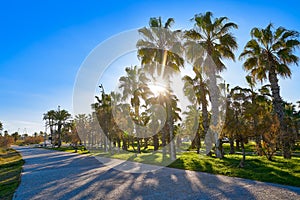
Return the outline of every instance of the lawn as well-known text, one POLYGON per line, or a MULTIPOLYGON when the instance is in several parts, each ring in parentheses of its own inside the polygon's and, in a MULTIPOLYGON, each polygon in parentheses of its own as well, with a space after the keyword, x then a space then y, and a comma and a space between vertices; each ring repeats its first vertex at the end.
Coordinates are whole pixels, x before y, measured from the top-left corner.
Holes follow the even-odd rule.
POLYGON ((57 148, 59 147, 49 148, 45 148, 48 149, 67 152, 73 153, 84 154, 86 154, 90 152, 82 146, 77 148, 77 152, 76 149, 74 147, 70 146, 60 146, 62 147, 57 148))
POLYGON ((24 163, 20 154, 14 150, 12 149, 5 150, 5 149, 0 148, 0 199, 7 200, 12 199, 14 193, 18 186, 20 182, 20 175, 22 170, 22 166, 24 163))
POLYGON ((246 156, 246 160, 244 168, 239 168, 238 165, 243 155, 225 155, 225 158, 222 159, 209 157, 204 155, 200 155, 193 152, 186 152, 181 155, 176 161, 169 165, 169 167, 182 169, 186 169, 196 171, 200 171, 209 173, 218 174, 235 177, 251 179, 265 182, 269 182, 295 186, 300 187, 300 157, 294 157, 289 160, 283 159, 282 156, 274 156, 273 161, 267 160, 264 156, 248 155, 246 156))
MULTIPOLYGON (((223 159, 209 157, 202 154, 196 154, 195 151, 183 151, 177 154, 177 160, 171 163, 168 155, 165 160, 163 160, 161 151, 153 153, 150 145, 148 150, 142 150, 142 154, 137 154, 130 149, 129 151, 119 151, 105 152, 97 150, 91 150, 89 153, 95 156, 107 157, 150 164, 167 166, 173 168, 184 169, 196 171, 200 171, 215 174, 219 174, 228 176, 244 178, 266 182, 278 183, 280 184, 296 186, 300 187, 300 156, 293 156, 293 158, 288 160, 282 158, 282 156, 274 156, 272 161, 267 160, 265 156, 257 156, 252 153, 255 147, 253 142, 249 142, 245 147, 250 154, 246 156, 246 160, 244 168, 239 168, 238 165, 242 158, 241 154, 230 155, 227 153, 223 159)), ((59 150, 63 151, 74 152, 70 147, 61 147, 59 150)), ((229 152, 229 144, 223 144, 225 152, 229 152)), ((205 149, 201 149, 203 153, 205 149)))

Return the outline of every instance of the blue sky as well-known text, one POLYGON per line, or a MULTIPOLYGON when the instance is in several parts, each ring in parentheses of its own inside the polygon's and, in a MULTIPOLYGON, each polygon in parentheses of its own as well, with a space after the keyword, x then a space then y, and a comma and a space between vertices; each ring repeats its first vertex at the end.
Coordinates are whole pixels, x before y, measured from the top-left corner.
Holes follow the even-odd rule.
MULTIPOLYGON (((75 1, 67 0, 63 1, 53 0, 34 1, 29 0, 25 1, 11 1, 1 2, 0 11, 0 22, 1 26, 0 39, 0 118, 4 125, 4 129, 13 132, 19 130, 22 134, 26 131, 31 134, 35 131, 43 130, 42 114, 51 109, 55 109, 58 105, 72 112, 72 98, 73 88, 77 73, 86 56, 100 43, 112 36, 121 32, 142 27, 148 25, 149 18, 161 16, 163 20, 171 17, 175 18, 175 29, 192 29, 193 23, 189 21, 195 14, 212 11, 216 17, 226 16, 239 25, 239 29, 234 32, 239 44, 239 50, 235 52, 237 56, 249 38, 249 31, 254 27, 265 27, 269 22, 273 22, 275 26, 283 26, 289 29, 300 31, 300 17, 299 8, 300 4, 298 0, 291 0, 279 1, 269 0, 265 1, 255 0, 236 1, 214 0, 160 1, 156 0, 130 1, 89 0, 85 1, 75 1)), ((281 88, 281 93, 285 100, 292 101, 300 100, 299 84, 300 80, 300 68, 292 67, 293 76, 291 80, 280 80, 281 88)), ((239 84, 244 85, 244 72, 241 67, 241 62, 227 62, 228 69, 223 75, 232 86, 239 84)))

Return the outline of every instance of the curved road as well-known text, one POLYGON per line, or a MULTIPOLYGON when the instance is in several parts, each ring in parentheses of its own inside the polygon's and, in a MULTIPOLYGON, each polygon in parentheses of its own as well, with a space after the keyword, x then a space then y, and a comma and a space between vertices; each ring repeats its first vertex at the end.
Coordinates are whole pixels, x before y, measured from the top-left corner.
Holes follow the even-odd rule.
POLYGON ((162 168, 153 172, 143 173, 128 173, 109 168, 91 156, 82 155, 48 150, 38 148, 20 147, 15 147, 22 155, 25 162, 21 179, 21 183, 14 196, 14 200, 55 199, 159 199, 273 199, 300 199, 300 188, 260 182, 249 180, 229 177, 185 170, 181 170, 169 168, 162 168))

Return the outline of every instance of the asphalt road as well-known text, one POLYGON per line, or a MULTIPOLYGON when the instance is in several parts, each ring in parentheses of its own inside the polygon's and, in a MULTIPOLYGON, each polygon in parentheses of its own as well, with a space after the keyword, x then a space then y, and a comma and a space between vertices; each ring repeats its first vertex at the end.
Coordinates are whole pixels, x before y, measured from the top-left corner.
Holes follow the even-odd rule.
MULTIPOLYGON (((244 199, 269 199, 273 200, 278 199, 300 199, 300 188, 268 183, 264 183, 250 180, 229 177, 185 170, 172 169, 167 167, 146 173, 137 173, 120 171, 105 165, 98 160, 91 156, 73 154, 42 149, 38 148, 20 147, 15 147, 22 155, 25 162, 21 179, 21 183, 14 196, 14 200, 55 199, 141 199, 244 199)), ((129 167, 133 163, 124 163, 129 167)), ((144 167, 139 163, 139 167, 144 167)))

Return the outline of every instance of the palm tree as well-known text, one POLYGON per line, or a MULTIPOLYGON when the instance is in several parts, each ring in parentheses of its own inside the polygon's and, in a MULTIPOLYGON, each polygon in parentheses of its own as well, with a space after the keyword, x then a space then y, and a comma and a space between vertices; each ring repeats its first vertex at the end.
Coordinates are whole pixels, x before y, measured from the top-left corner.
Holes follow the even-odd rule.
POLYGON ((280 90, 278 76, 284 78, 291 77, 291 71, 289 67, 290 64, 294 64, 298 65, 299 58, 294 54, 295 47, 299 47, 300 43, 297 39, 299 34, 295 31, 288 30, 282 27, 273 30, 273 25, 270 23, 265 29, 261 28, 253 28, 251 31, 251 35, 252 39, 248 42, 240 56, 240 59, 245 58, 244 66, 245 70, 250 71, 251 75, 257 80, 262 81, 268 79, 271 85, 271 88, 273 100, 273 106, 279 120, 282 138, 282 149, 284 158, 291 158, 291 153, 288 133, 286 129, 286 125, 284 122, 284 111, 280 94, 280 90))
MULTIPOLYGON (((170 88, 170 77, 172 74, 172 72, 178 72, 183 65, 185 60, 180 56, 183 50, 181 43, 181 37, 180 30, 172 31, 170 29, 174 21, 173 17, 168 19, 164 25, 160 17, 158 18, 150 18, 149 24, 149 28, 145 28, 139 29, 139 33, 144 37, 137 42, 138 54, 144 69, 146 71, 155 79, 161 77, 166 83, 166 88, 171 95, 170 88), (157 75, 159 77, 154 77, 157 75)), ((167 127, 168 133, 163 130, 163 135, 167 134, 172 138, 174 133, 174 121, 172 113, 172 106, 167 103, 166 107, 167 115, 167 127)), ((170 145, 171 149, 171 159, 176 160, 175 145, 172 139, 171 141, 170 145)))
MULTIPOLYGON (((162 95, 160 95, 156 97, 150 97, 150 98, 146 100, 146 113, 148 114, 149 120, 149 127, 151 132, 150 135, 153 135, 152 139, 153 141, 154 151, 157 151, 159 148, 159 136, 158 134, 159 132, 162 128, 165 123, 164 119, 164 114, 162 111, 161 107, 156 106, 152 107, 149 106, 154 105, 158 105, 160 104, 162 106, 164 100, 162 101, 161 99, 162 95)), ((164 146, 166 145, 165 135, 163 133, 162 137, 163 149, 163 153, 165 156, 164 150, 165 150, 164 146)))
POLYGON ((54 120, 56 121, 57 127, 58 147, 62 146, 61 145, 61 140, 62 128, 67 125, 67 119, 68 121, 71 117, 71 114, 67 111, 63 109, 64 110, 60 110, 60 108, 59 106, 57 111, 55 111, 54 116, 54 120))
POLYGON ((61 140, 62 128, 68 125, 68 121, 71 117, 71 115, 68 111, 64 110, 60 110, 60 106, 58 106, 58 110, 51 110, 44 114, 43 116, 43 120, 46 120, 46 125, 50 127, 51 139, 52 146, 54 144, 53 141, 54 140, 53 138, 55 131, 57 134, 57 143, 60 148, 61 144, 61 140), (58 129, 56 130, 53 129, 58 129))
POLYGON ((90 130, 89 129, 89 117, 85 114, 78 114, 77 116, 76 114, 74 121, 76 129, 76 130, 84 145, 85 147, 87 144, 87 137, 90 130))
MULTIPOLYGON (((210 82, 209 86, 211 103, 212 107, 212 125, 217 126, 218 124, 219 112, 218 108, 219 104, 219 98, 220 94, 217 84, 217 74, 221 72, 226 68, 224 63, 222 61, 223 58, 235 60, 235 56, 233 50, 237 49, 237 45, 235 37, 230 33, 231 29, 237 29, 238 26, 235 23, 229 22, 227 17, 213 18, 213 14, 211 12, 207 12, 203 14, 196 14, 192 20, 196 22, 195 23, 194 28, 185 32, 185 36, 189 39, 193 41, 202 46, 206 52, 201 51, 199 52, 194 52, 194 54, 198 59, 202 58, 203 68, 204 73, 208 75, 210 82)), ((211 129, 208 133, 214 135, 216 147, 216 157, 223 157, 221 150, 221 140, 218 133, 213 133, 211 129)), ((212 141, 206 141, 208 147, 211 146, 212 141)), ((211 149, 207 148, 205 153, 209 154, 211 149)))
POLYGON ((96 111, 94 112, 98 120, 100 126, 102 130, 98 130, 100 131, 103 131, 104 135, 103 136, 103 143, 104 149, 106 152, 108 151, 107 146, 108 145, 110 151, 111 149, 111 142, 112 118, 112 102, 111 95, 105 93, 103 85, 102 84, 99 86, 102 91, 101 90, 101 94, 100 98, 97 96, 94 97, 97 99, 97 103, 92 104, 92 108, 96 111))
POLYGON ((50 137, 51 143, 53 146, 54 137, 53 139, 54 133, 54 127, 55 125, 54 120, 55 110, 49 110, 47 113, 43 114, 43 120, 47 121, 46 122, 46 126, 49 126, 50 130, 50 137))
POLYGON ((180 38, 181 37, 180 30, 171 31, 170 29, 173 23, 175 22, 173 18, 168 18, 165 24, 162 23, 161 17, 157 18, 150 18, 149 24, 149 28, 146 27, 139 29, 139 33, 144 37, 137 42, 138 56, 140 60, 146 71, 152 75, 156 73, 161 76, 166 77, 170 74, 164 72, 166 66, 171 67, 175 71, 180 71, 179 67, 183 66, 184 61, 180 54, 183 51, 180 38))
POLYGON ((135 122, 136 126, 135 128, 135 132, 137 140, 138 153, 140 153, 140 131, 139 127, 142 126, 142 122, 140 114, 141 99, 142 99, 146 100, 148 95, 150 91, 147 85, 148 79, 142 69, 135 66, 133 67, 128 67, 125 69, 126 73, 126 76, 124 76, 120 77, 119 81, 120 83, 119 88, 123 90, 122 93, 122 100, 124 101, 128 100, 129 97, 130 99, 130 103, 134 110, 133 114, 133 118, 135 122))
MULTIPOLYGON (((200 153, 201 143, 201 132, 199 131, 205 132, 203 131, 204 127, 203 128, 203 122, 201 127, 199 114, 199 110, 197 107, 197 105, 189 105, 187 108, 188 110, 182 113, 187 116, 186 117, 183 123, 185 134, 185 135, 190 136, 194 135, 194 138, 193 138, 191 147, 194 148, 196 147, 198 155, 200 153)), ((201 118, 202 122, 204 121, 201 118)))
MULTIPOLYGON (((196 74, 194 78, 192 78, 188 76, 187 75, 183 77, 184 82, 185 80, 184 91, 185 95, 187 95, 190 101, 194 103, 196 105, 201 106, 201 112, 202 116, 201 121, 202 121, 203 133, 202 135, 206 135, 209 127, 209 123, 208 104, 207 95, 209 95, 209 91, 208 90, 206 81, 203 79, 203 75, 200 67, 195 67, 198 65, 194 65, 193 70, 196 74)), ((199 122, 196 123, 196 124, 198 128, 196 132, 196 136, 195 138, 197 149, 197 153, 201 152, 200 151, 200 141, 201 143, 200 136, 200 129, 199 122)))

